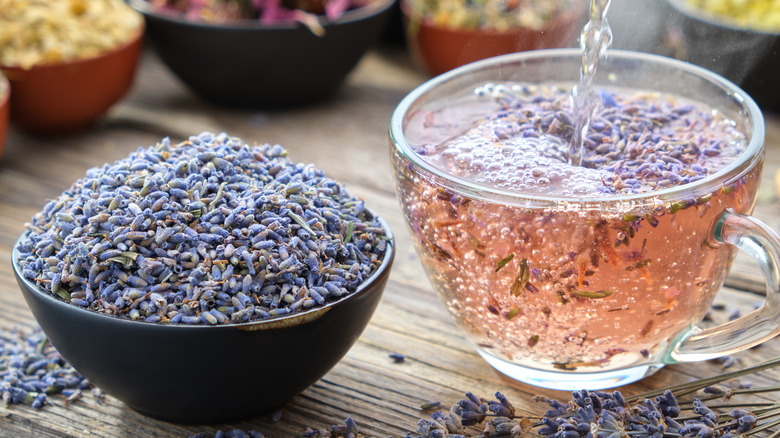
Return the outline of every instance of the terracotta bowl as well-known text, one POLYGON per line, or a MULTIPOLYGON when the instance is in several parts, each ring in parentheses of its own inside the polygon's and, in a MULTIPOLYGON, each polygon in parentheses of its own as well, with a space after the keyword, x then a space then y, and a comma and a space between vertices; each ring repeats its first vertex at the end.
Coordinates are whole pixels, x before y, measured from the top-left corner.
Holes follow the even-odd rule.
POLYGON ((10 91, 10 85, 7 79, 0 73, 0 157, 3 150, 8 128, 10 91))
POLYGON ((724 18, 691 6, 684 0, 667 0, 671 14, 671 30, 679 39, 675 57, 679 58, 706 68, 725 77, 738 85, 745 91, 764 109, 780 111, 780 42, 780 31, 776 32, 761 31, 738 26, 724 18))
POLYGON ((550 23, 545 29, 539 30, 518 27, 508 31, 499 31, 487 29, 474 30, 445 27, 433 24, 426 20, 417 20, 412 18, 409 0, 401 0, 400 4, 410 53, 416 64, 423 70, 432 75, 437 75, 475 61, 495 56, 517 52, 548 48, 567 47, 574 43, 581 29, 582 14, 584 10, 581 4, 562 14, 550 23))
POLYGON ((140 413, 163 420, 180 423, 215 423, 247 418, 279 407, 327 373, 347 352, 357 340, 373 315, 389 276, 395 253, 393 236, 387 224, 382 222, 389 240, 381 265, 354 292, 337 301, 299 313, 261 321, 210 326, 175 324, 159 324, 120 319, 69 304, 39 289, 22 275, 16 248, 12 257, 14 272, 25 299, 38 323, 59 353, 93 384, 140 413))
POLYGON ((12 87, 10 116, 12 124, 29 133, 44 135, 54 135, 65 134, 84 129, 90 126, 128 91, 135 75, 142 43, 143 32, 139 32, 131 41, 110 51, 95 57, 72 61, 41 64, 25 69, 18 67, 0 66, 0 70, 9 80, 12 87))
POLYGON ((208 101, 235 107, 282 107, 312 102, 332 95, 363 56, 382 33, 386 19, 395 0, 378 0, 367 6, 347 12, 335 22, 320 21, 326 35, 318 36, 301 24, 263 25, 256 21, 244 21, 221 25, 196 22, 154 10, 145 0, 128 0, 130 5, 145 15, 147 34, 161 59, 170 70, 195 92, 208 101))

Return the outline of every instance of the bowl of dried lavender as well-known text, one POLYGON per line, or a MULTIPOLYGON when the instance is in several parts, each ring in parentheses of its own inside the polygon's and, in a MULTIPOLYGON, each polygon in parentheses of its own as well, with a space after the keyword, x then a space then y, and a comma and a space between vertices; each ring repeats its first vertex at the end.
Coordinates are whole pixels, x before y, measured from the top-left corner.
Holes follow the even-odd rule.
POLYGON ((0 70, 10 81, 12 90, 10 108, 11 123, 24 131, 40 135, 62 135, 88 128, 128 92, 134 79, 140 54, 144 30, 143 16, 120 0, 70 1, 60 0, 31 2, 15 0, 0 0, 0 70))
POLYGON ((233 136, 202 133, 174 146, 167 139, 133 153, 125 159, 93 169, 35 215, 13 250, 13 266, 20 288, 38 323, 63 357, 96 386, 141 413, 164 420, 183 423, 213 423, 249 417, 279 407, 328 372, 349 350, 369 321, 385 287, 394 256, 393 234, 386 223, 335 181, 313 166, 290 161, 281 145, 250 146, 233 136))
POLYGON ((129 0, 129 4, 145 15, 148 35, 161 59, 169 69, 191 89, 208 101, 235 107, 281 107, 313 102, 333 95, 358 62, 380 36, 394 0, 330 0, 322 1, 266 0, 251 2, 234 0, 193 2, 178 1, 129 0))

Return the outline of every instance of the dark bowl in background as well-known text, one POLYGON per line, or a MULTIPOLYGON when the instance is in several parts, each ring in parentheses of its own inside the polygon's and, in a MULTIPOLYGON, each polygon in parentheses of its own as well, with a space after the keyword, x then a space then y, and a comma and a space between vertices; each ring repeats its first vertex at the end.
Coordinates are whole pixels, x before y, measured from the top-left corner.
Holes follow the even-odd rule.
POLYGON ((196 325, 147 323, 105 315, 69 304, 38 288, 21 275, 16 244, 12 256, 13 269, 24 297, 36 320, 59 353, 80 373, 104 392, 118 399, 140 413, 165 421, 194 424, 216 423, 247 418, 279 407, 319 379, 338 363, 360 336, 375 311, 389 276, 395 253, 393 236, 387 222, 381 221, 389 240, 381 265, 358 287, 357 291, 329 304, 287 316, 261 321, 210 326, 196 325))
POLYGON ((742 88, 757 102, 762 109, 776 111, 780 110, 780 33, 776 33, 740 27, 723 18, 698 8, 693 7, 685 0, 667 0, 670 12, 670 30, 673 40, 678 41, 672 56, 706 68, 727 78, 742 88))
POLYGON ((388 15, 395 0, 377 0, 369 5, 346 12, 334 22, 319 19, 326 35, 318 36, 301 24, 262 25, 257 21, 244 21, 226 24, 211 24, 192 21, 176 16, 156 11, 144 0, 128 0, 129 4, 145 15, 148 37, 165 65, 181 80, 204 99, 227 106, 269 108, 296 105, 315 101, 333 94, 363 56, 381 35, 388 15))
POLYGON ((68 134, 88 128, 113 105, 126 95, 132 84, 136 74, 143 38, 143 28, 130 41, 92 57, 58 62, 37 64, 29 68, 0 65, 0 70, 11 83, 10 118, 13 125, 26 132, 37 135, 59 135, 68 134))

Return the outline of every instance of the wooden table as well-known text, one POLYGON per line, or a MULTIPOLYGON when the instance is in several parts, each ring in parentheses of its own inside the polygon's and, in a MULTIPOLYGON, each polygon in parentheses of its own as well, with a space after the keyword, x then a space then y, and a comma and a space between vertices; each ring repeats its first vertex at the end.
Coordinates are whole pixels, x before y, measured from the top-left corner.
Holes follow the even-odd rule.
MULTIPOLYGON (((11 248, 27 221, 49 199, 57 195, 88 168, 125 157, 140 146, 149 146, 167 134, 175 140, 206 130, 224 131, 252 142, 279 143, 289 149, 292 160, 310 162, 341 181, 389 222, 397 237, 397 259, 382 301, 361 339, 332 371, 282 408, 282 419, 275 422, 269 412, 241 422, 210 426, 168 424, 142 416, 109 396, 103 404, 88 395, 66 407, 60 398, 52 396, 52 403, 41 410, 13 404, 0 419, 0 437, 185 437, 204 430, 212 437, 215 430, 237 428, 261 430, 269 437, 292 436, 308 427, 323 428, 352 417, 366 436, 401 436, 416 429, 417 419, 430 416, 419 408, 423 402, 438 401, 448 407, 469 391, 489 397, 501 390, 520 410, 538 414, 547 408, 530 400, 535 393, 568 400, 567 393, 531 387, 501 375, 475 354, 457 329, 429 285, 413 249, 396 200, 388 154, 387 125, 393 109, 406 94, 427 78, 412 68, 402 47, 385 47, 366 56, 334 99, 302 108, 268 112, 234 110, 208 105, 189 92, 162 66, 152 51, 146 50, 134 88, 102 124, 85 133, 65 138, 32 138, 12 130, 0 163, 0 330, 19 325, 31 328, 35 323, 18 290, 11 269, 11 248), (396 363, 388 356, 396 351, 406 356, 404 363, 396 363)), ((780 165, 780 118, 767 113, 767 163, 756 215, 780 231, 780 209, 773 178, 780 165)), ((739 257, 718 301, 747 310, 762 299, 763 285, 759 271, 747 260, 739 257)), ((637 393, 697 377, 719 375, 724 369, 716 360, 700 363, 669 366, 651 377, 622 389, 627 393, 637 393)), ((736 369, 778 356, 780 341, 775 339, 756 349, 736 355, 736 369)), ((780 381, 779 371, 768 371, 748 378, 758 386, 780 381)))

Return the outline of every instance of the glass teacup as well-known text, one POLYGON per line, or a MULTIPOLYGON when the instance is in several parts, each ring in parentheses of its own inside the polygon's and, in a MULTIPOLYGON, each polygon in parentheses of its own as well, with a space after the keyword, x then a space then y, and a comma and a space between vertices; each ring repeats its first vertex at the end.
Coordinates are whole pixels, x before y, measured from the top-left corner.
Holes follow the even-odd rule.
POLYGON ((409 94, 397 107, 390 124, 391 154, 401 206, 429 280, 476 351, 496 369, 516 379, 539 386, 561 389, 598 389, 626 384, 653 373, 665 364, 714 358, 743 350, 775 336, 780 330, 780 276, 777 264, 780 239, 770 228, 751 217, 764 159, 764 125, 761 112, 752 99, 732 83, 702 68, 655 55, 614 50, 600 65, 596 80, 602 110, 592 119, 582 166, 569 166, 566 156, 567 141, 577 124, 566 110, 568 91, 578 78, 582 52, 572 49, 558 49, 506 55, 470 64, 432 79, 409 94), (699 327, 728 271, 737 247, 755 258, 767 280, 767 300, 761 308, 727 324, 705 329, 699 327))

